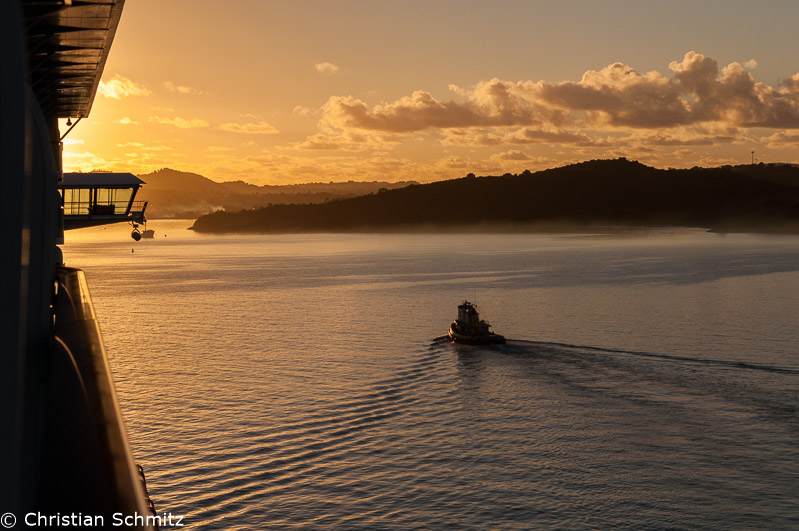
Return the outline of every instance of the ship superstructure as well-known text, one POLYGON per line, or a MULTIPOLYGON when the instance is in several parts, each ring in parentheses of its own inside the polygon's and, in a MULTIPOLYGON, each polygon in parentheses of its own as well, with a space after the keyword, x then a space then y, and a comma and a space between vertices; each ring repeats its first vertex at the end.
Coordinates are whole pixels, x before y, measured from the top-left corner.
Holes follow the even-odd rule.
POLYGON ((480 319, 477 306, 469 301, 465 301, 458 306, 458 317, 450 327, 448 335, 453 342, 468 344, 504 344, 506 341, 504 337, 500 335, 490 331, 490 324, 486 321, 480 319))
MULTIPOLYGON (((108 362, 85 276, 81 270, 65 266, 58 244, 63 238, 62 154, 63 140, 71 129, 61 134, 58 119, 65 119, 73 127, 90 112, 121 15, 124 0, 9 0, 0 2, 0 37, 3 53, 0 69, 0 241, 3 247, 0 257, 2 318, 0 322, 0 495, 4 510, 18 517, 31 513, 50 515, 62 514, 105 515, 109 524, 113 513, 129 516, 153 514, 141 471, 134 461, 121 415, 108 362)), ((153 529, 153 525, 137 522, 135 529, 153 529)))

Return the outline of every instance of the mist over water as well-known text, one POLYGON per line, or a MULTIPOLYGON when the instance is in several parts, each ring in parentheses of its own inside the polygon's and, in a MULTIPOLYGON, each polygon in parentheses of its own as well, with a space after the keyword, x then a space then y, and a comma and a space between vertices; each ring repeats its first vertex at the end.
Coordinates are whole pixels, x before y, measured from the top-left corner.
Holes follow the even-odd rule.
POLYGON ((799 282, 799 236, 714 235, 698 231, 648 231, 566 235, 265 235, 201 236, 185 230, 189 222, 152 222, 157 238, 133 244, 124 226, 68 232, 64 253, 67 264, 85 269, 104 336, 135 456, 147 471, 149 490, 159 512, 178 514, 194 529, 504 529, 549 528, 794 529, 799 527, 799 449, 799 335, 795 326, 799 312, 794 288, 799 282), (476 298, 482 313, 509 341, 506 346, 462 347, 441 340, 461 300, 476 298))

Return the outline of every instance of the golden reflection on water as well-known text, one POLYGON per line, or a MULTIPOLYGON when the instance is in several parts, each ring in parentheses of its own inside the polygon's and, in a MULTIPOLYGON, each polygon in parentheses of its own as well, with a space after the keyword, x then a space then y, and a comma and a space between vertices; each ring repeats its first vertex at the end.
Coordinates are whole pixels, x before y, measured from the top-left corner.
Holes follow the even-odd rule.
POLYGON ((784 408, 796 406, 799 341, 795 328, 799 305, 787 288, 799 282, 796 238, 724 237, 698 232, 638 237, 515 235, 200 235, 184 230, 191 222, 155 220, 156 238, 133 243, 126 225, 67 232, 66 263, 86 270, 137 460, 144 464, 157 510, 183 514, 194 528, 254 529, 275 525, 334 528, 563 527, 591 521, 600 527, 620 527, 634 514, 643 527, 665 521, 676 527, 718 527, 729 521, 786 527, 799 512, 794 505, 772 501, 790 499, 797 471, 795 418, 784 408), (510 344, 480 349, 431 341, 445 333, 458 303, 476 289, 483 315, 510 344), (733 465, 738 477, 725 475, 733 465), (703 512, 708 505, 724 511, 703 512))

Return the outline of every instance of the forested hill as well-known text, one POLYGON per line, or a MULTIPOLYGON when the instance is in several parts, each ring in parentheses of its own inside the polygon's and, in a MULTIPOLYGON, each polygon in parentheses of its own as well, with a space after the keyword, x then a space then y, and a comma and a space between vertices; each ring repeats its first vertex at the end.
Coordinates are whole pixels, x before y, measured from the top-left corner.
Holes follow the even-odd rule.
POLYGON ((203 232, 307 232, 437 230, 511 230, 540 229, 552 224, 567 225, 691 226, 734 231, 799 231, 799 168, 785 165, 769 165, 661 170, 623 159, 595 160, 548 170, 496 177, 467 177, 398 189, 315 205, 279 205, 237 212, 221 211, 198 218, 192 229, 203 232))
POLYGON ((371 182, 352 182, 309 183, 290 185, 270 185, 258 186, 240 181, 216 182, 198 174, 165 168, 148 174, 139 175, 146 183, 138 193, 137 199, 148 200, 147 217, 152 219, 159 218, 192 218, 220 209, 237 210, 261 207, 271 204, 296 203, 317 203, 375 192, 382 188, 389 189, 407 186, 412 182, 389 183, 377 181, 371 182))

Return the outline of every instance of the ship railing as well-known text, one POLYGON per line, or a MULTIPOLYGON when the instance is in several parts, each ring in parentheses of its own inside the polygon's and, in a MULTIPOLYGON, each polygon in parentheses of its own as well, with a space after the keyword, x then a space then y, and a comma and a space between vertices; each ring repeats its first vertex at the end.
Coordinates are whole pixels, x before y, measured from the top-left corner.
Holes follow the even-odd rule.
MULTIPOLYGON (((107 357, 85 276, 82 270, 60 266, 56 273, 54 312, 54 339, 47 376, 51 383, 44 405, 45 416, 43 424, 44 439, 54 442, 46 446, 42 461, 43 476, 40 491, 43 505, 53 510, 67 510, 76 513, 99 515, 108 511, 125 515, 152 514, 139 472, 132 455, 119 406, 107 357)), ((138 529, 154 529, 150 524, 134 526, 138 529)))

